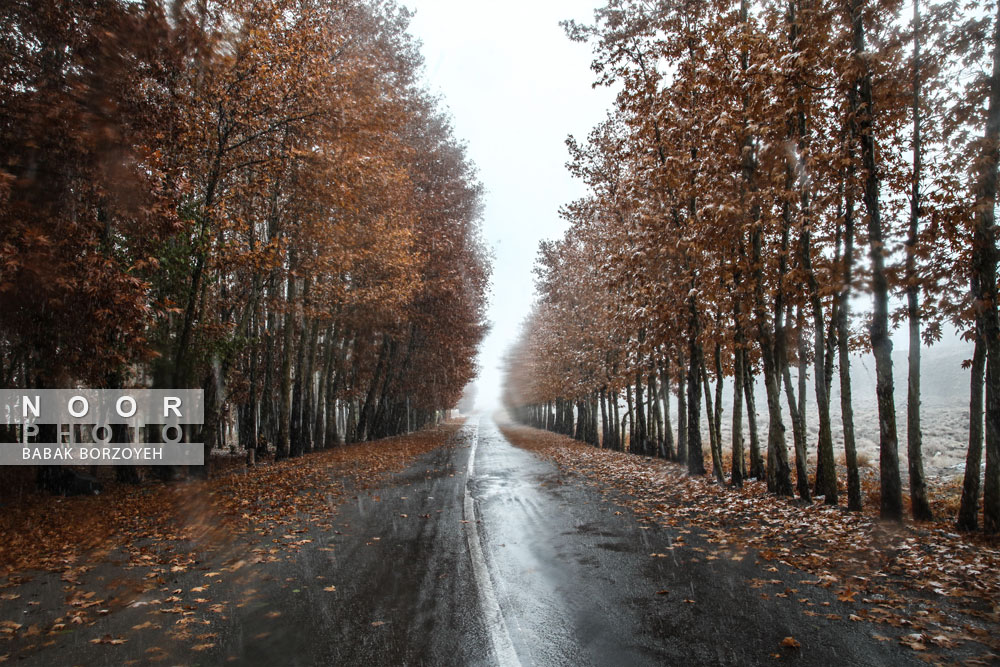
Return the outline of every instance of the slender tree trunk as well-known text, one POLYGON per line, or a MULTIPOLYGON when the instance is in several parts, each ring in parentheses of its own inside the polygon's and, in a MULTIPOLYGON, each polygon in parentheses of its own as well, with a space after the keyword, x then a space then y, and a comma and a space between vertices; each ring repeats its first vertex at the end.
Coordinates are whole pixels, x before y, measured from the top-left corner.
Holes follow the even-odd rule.
POLYGON ((650 411, 652 415, 654 427, 654 432, 653 443, 655 447, 650 449, 649 454, 652 456, 663 456, 663 418, 660 407, 659 394, 655 370, 648 375, 648 394, 650 401, 650 411))
POLYGON ((687 380, 685 366, 685 361, 682 356, 679 361, 677 388, 678 410, 678 430, 677 461, 683 463, 687 463, 688 453, 688 421, 687 398, 687 380))
POLYGON ((704 386, 705 394, 706 414, 709 427, 710 447, 712 458, 712 464, 713 474, 716 480, 720 485, 724 484, 724 475, 722 466, 721 445, 719 438, 716 420, 719 415, 713 409, 713 403, 710 382, 708 377, 706 365, 703 363, 701 369, 701 374, 704 386))
MULTIPOLYGON (((809 231, 803 231, 801 239, 801 257, 807 276, 813 327, 813 345, 814 391, 816 399, 819 425, 819 436, 817 456, 816 493, 823 496, 826 504, 837 505, 838 495, 830 410, 829 385, 827 379, 827 355, 824 317, 819 290, 819 284, 812 266, 809 231)), ((800 382, 805 379, 805 363, 800 365, 800 382)), ((801 352, 805 352, 804 339, 800 332, 800 339, 803 343, 801 352)), ((800 394, 800 401, 805 399, 804 387, 800 394)), ((804 419, 804 414, 799 416, 804 419)))
MULTIPOLYGON (((791 485, 784 426, 781 413, 779 381, 780 377, 779 350, 783 349, 781 320, 780 289, 773 319, 773 327, 767 323, 765 312, 762 244, 762 231, 757 223, 760 217, 759 206, 753 206, 751 217, 755 222, 751 236, 751 243, 753 263, 754 299, 755 318, 757 323, 767 401, 769 426, 768 433, 766 475, 768 490, 780 496, 793 496, 791 485)), ((756 188, 752 179, 750 191, 755 192, 756 188)))
POLYGON ((611 405, 612 421, 614 425, 612 437, 611 446, 615 451, 622 451, 622 421, 621 408, 618 404, 618 392, 613 390, 610 395, 611 405))
POLYGON ((598 434, 598 419, 597 415, 598 405, 598 397, 597 392, 591 392, 589 397, 588 414, 589 418, 588 439, 588 443, 596 447, 600 447, 600 442, 598 434))
POLYGON ((635 424, 633 408, 632 389, 630 384, 626 382, 626 402, 627 408, 626 418, 628 421, 628 438, 627 447, 629 452, 635 453, 635 424))
POLYGON ((289 254, 289 266, 287 284, 286 312, 284 316, 282 354, 279 395, 278 402, 278 426, 276 446, 276 457, 281 458, 289 456, 291 448, 291 427, 292 359, 294 344, 294 312, 296 305, 296 280, 294 276, 295 260, 294 251, 289 254))
MULTIPOLYGON (((852 511, 862 511, 862 502, 853 415, 849 340, 850 302, 853 277, 854 249, 854 201, 853 192, 854 170, 853 143, 853 129, 850 125, 847 129, 848 136, 847 147, 847 159, 848 163, 844 196, 844 246, 841 288, 838 299, 837 325, 837 339, 842 423, 846 465, 847 469, 848 509, 852 511)), ((855 92, 850 93, 849 107, 853 108, 857 105, 853 100, 855 92)))
POLYGON ((697 341, 695 324, 691 329, 688 351, 687 401, 688 417, 687 423, 688 431, 688 439, 687 446, 688 454, 687 463, 689 473, 693 475, 703 475, 705 471, 700 425, 701 387, 700 377, 703 364, 701 346, 697 341))
MULTIPOLYGON (((292 391, 290 437, 290 446, 289 455, 293 457, 301 455, 305 450, 304 431, 303 427, 304 405, 306 353, 309 346, 309 330, 311 326, 310 319, 303 314, 294 367, 294 381, 292 391)), ((311 279, 307 277, 303 281, 302 301, 304 310, 309 299, 311 287, 311 279)))
POLYGON ((920 211, 920 186, 922 167, 921 120, 920 100, 921 92, 920 54, 921 38, 921 24, 919 0, 913 0, 914 17, 913 90, 912 106, 913 120, 913 176, 911 194, 910 221, 906 246, 906 286, 909 335, 907 401, 907 447, 910 494, 913 519, 921 521, 931 521, 933 517, 928 500, 922 455, 922 440, 920 410, 920 374, 921 358, 919 292, 916 261, 920 211))
POLYGON ((275 417, 274 386, 273 372, 275 340, 277 334, 273 310, 269 308, 265 320, 265 334, 266 338, 265 347, 264 370, 263 386, 261 392, 260 422, 256 447, 256 459, 260 460, 267 455, 269 443, 274 443, 277 448, 277 426, 275 417))
POLYGON ((723 412, 722 401, 724 389, 724 376, 722 366, 722 352, 720 343, 716 342, 714 353, 714 367, 716 375, 714 411, 714 423, 716 443, 720 454, 720 469, 721 467, 721 447, 722 439, 721 428, 723 412))
POLYGON ((744 378, 743 389, 747 413, 748 428, 750 439, 750 462, 749 477, 758 480, 766 479, 766 471, 760 445, 759 432, 757 425, 756 412, 754 378, 749 360, 749 351, 744 347, 741 355, 743 362, 744 378))
POLYGON ((381 345, 373 375, 363 403, 360 407, 356 429, 356 440, 370 440, 372 423, 374 414, 377 393, 388 359, 390 344, 388 336, 383 334, 381 345))
POLYGON ((336 330, 334 325, 330 323, 325 333, 322 349, 315 412, 314 432, 315 436, 315 446, 319 449, 328 448, 327 439, 328 432, 326 426, 328 417, 327 400, 327 392, 329 388, 328 378, 333 361, 333 340, 336 330))
POLYGON ((644 455, 648 454, 647 440, 646 421, 643 398, 642 377, 641 370, 637 370, 635 378, 635 426, 634 430, 635 440, 630 446, 630 450, 637 454, 644 455))
POLYGON ((664 355, 663 359, 663 363, 660 368, 661 378, 661 389, 663 405, 664 424, 663 433, 663 440, 661 450, 661 456, 665 459, 673 459, 675 455, 675 446, 670 415, 670 364, 669 355, 664 355))
POLYGON ((981 158, 977 162, 974 193, 976 217, 973 239, 973 274, 974 302, 977 306, 978 338, 983 338, 986 346, 985 396, 985 437, 986 461, 983 494, 983 530, 988 533, 1000 532, 1000 317, 998 313, 997 260, 995 213, 998 183, 998 164, 1000 160, 1000 4, 996 10, 993 41, 993 67, 989 84, 989 103, 981 158))
MULTIPOLYGON (((795 457, 796 477, 796 487, 799 497, 805 501, 811 501, 811 496, 808 477, 805 426, 790 374, 790 365, 785 358, 780 362, 788 407, 792 422, 795 457)), ((801 329, 797 335, 801 338, 801 329)))
POLYGON ((744 377, 742 348, 737 347, 734 354, 734 376, 733 399, 732 432, 732 439, 731 482, 734 487, 741 487, 746 476, 744 450, 744 443, 742 425, 743 391, 744 377))
POLYGON ((889 288, 885 265, 885 251, 880 205, 880 182, 874 124, 874 96, 872 88, 872 75, 867 61, 862 0, 850 0, 854 55, 861 73, 858 79, 858 107, 852 110, 856 129, 854 134, 860 142, 862 164, 865 172, 863 197, 867 215, 873 301, 873 310, 869 332, 871 346, 875 357, 876 373, 876 389, 879 418, 880 444, 880 516, 884 519, 901 521, 903 513, 892 368, 892 345, 888 323, 888 306, 889 288))
POLYGON ((316 352, 319 336, 319 323, 317 318, 309 318, 309 327, 303 327, 304 342, 306 349, 303 365, 296 371, 302 374, 302 395, 300 411, 300 433, 302 452, 312 452, 315 446, 314 441, 315 398, 316 398, 314 369, 316 364, 316 352))
POLYGON ((983 415, 984 372, 986 361, 986 345, 977 331, 970 377, 969 442, 963 482, 963 489, 957 521, 957 527, 962 530, 976 530, 978 523, 978 515, 982 466, 983 440, 983 415))
POLYGON ((609 445, 609 437, 607 406, 607 387, 603 386, 600 391, 601 432, 601 447, 606 449, 609 445))

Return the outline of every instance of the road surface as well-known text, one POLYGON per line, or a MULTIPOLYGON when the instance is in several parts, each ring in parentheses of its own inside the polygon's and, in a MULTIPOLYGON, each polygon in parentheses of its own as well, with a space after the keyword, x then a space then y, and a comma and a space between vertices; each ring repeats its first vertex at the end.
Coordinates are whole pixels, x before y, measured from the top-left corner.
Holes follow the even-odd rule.
MULTIPOLYGON (((473 418, 448 442, 378 488, 361 491, 330 518, 336 530, 303 532, 304 543, 294 557, 244 568, 238 577, 218 581, 210 591, 213 601, 224 604, 202 631, 195 615, 178 636, 174 615, 151 613, 141 599, 100 619, 98 625, 25 653, 16 664, 235 664, 258 665, 748 665, 877 665, 917 663, 894 642, 874 640, 875 625, 846 621, 849 611, 820 588, 801 586, 820 612, 842 616, 843 621, 803 615, 800 602, 773 596, 807 576, 788 570, 770 571, 749 552, 739 560, 711 557, 713 547, 697 532, 642 526, 627 510, 603 499, 598 491, 532 453, 512 446, 489 417, 473 418), (766 599, 748 583, 751 579, 783 580, 766 599), (91 644, 90 636, 128 637, 123 645, 91 644), (782 647, 784 637, 795 637, 801 648, 782 647)), ((183 606, 204 574, 181 573, 166 587, 177 586, 183 606)))

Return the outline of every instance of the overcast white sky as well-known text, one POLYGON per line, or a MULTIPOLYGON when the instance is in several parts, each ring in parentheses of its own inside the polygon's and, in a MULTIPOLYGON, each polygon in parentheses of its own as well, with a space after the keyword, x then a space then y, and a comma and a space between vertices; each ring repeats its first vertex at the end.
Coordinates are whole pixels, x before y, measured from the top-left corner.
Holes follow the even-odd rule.
POLYGON ((456 135, 468 143, 470 157, 479 167, 481 179, 487 190, 483 234, 496 255, 489 317, 494 327, 481 348, 478 407, 487 409, 499 404, 502 358, 529 309, 533 294, 532 267, 539 240, 559 237, 566 227, 557 214, 560 206, 585 193, 582 185, 571 178, 564 167, 567 156, 564 141, 568 133, 582 137, 603 118, 613 99, 611 91, 591 88, 590 47, 568 41, 558 23, 567 18, 589 21, 598 2, 563 0, 509 0, 503 3, 480 0, 409 0, 404 3, 416 11, 410 31, 422 41, 429 87, 442 95, 453 116, 456 135))

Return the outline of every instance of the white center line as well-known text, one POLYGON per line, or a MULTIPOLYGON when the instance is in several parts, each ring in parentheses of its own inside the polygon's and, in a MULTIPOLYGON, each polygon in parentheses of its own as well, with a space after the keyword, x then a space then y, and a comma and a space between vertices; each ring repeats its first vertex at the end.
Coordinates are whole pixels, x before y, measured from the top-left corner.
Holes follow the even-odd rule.
POLYGON ((482 611, 490 637, 497 663, 503 667, 517 667, 521 664, 514 649, 501 609, 497 601, 481 544, 476 521, 474 501, 470 489, 474 474, 474 464, 479 435, 479 426, 478 421, 470 449, 464 499, 464 516, 471 530, 467 534, 473 570, 479 591, 482 611))

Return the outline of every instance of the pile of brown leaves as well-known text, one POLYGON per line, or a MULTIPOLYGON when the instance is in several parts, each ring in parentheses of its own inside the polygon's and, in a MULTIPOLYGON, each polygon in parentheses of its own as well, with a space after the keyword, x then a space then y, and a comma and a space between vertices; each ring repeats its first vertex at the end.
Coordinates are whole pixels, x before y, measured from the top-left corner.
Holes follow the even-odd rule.
POLYGON ((386 474, 403 469, 415 458, 442 445, 460 425, 451 422, 432 429, 379 441, 338 447, 297 458, 236 469, 214 479, 137 485, 112 484, 101 495, 64 498, 37 493, 26 494, 4 508, 0 516, 0 571, 10 580, 17 580, 16 573, 30 569, 64 572, 64 578, 89 569, 87 564, 118 548, 128 555, 130 565, 159 565, 183 569, 193 558, 193 548, 210 549, 229 544, 237 536, 244 533, 269 534, 293 524, 324 523, 345 492, 344 481, 363 487, 374 484, 386 474))

